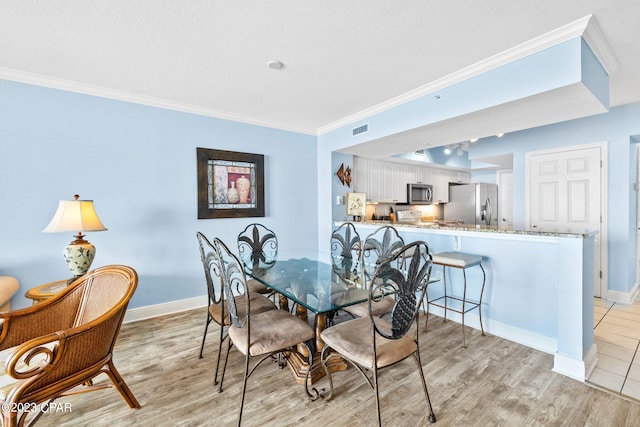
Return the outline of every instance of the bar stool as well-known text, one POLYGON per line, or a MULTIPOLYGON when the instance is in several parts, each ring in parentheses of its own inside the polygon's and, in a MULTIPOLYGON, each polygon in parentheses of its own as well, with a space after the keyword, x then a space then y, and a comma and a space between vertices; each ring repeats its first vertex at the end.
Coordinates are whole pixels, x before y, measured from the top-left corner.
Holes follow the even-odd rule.
POLYGON ((429 308, 430 303, 444 309, 444 321, 446 321, 447 309, 461 314, 462 320, 462 326, 463 348, 466 348, 464 325, 465 314, 471 310, 478 308, 482 336, 485 335, 483 327, 481 309, 482 299, 486 278, 486 273, 481 263, 482 257, 478 255, 455 252, 445 252, 432 255, 433 265, 443 265, 444 295, 430 300, 427 292, 427 319, 425 325, 425 331, 428 320, 429 308), (480 296, 478 301, 467 299, 467 286, 466 269, 475 266, 479 266, 482 271, 483 277, 482 286, 480 292, 480 296), (462 297, 447 295, 446 267, 462 269, 464 280, 462 297), (451 307, 457 302, 461 303, 461 308, 451 307))

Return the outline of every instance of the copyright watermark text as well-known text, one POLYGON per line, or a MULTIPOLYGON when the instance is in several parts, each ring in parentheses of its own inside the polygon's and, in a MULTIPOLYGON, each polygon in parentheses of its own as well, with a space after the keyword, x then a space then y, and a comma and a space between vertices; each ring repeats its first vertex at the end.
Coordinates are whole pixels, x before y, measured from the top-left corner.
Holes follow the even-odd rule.
POLYGON ((20 403, 2 402, 1 407, 3 412, 16 412, 20 413, 27 412, 40 412, 44 413, 63 412, 72 412, 72 406, 70 402, 47 402, 38 404, 29 402, 25 403, 20 403))

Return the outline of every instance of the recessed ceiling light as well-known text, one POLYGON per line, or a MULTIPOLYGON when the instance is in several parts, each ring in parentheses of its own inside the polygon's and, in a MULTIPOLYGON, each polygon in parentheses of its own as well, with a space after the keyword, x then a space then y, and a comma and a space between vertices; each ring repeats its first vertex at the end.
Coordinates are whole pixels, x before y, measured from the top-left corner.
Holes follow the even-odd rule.
POLYGON ((498 133, 496 136, 499 138, 503 137, 504 135, 504 133, 498 133))
POLYGON ((271 60, 267 62, 267 66, 271 69, 278 70, 283 68, 284 66, 284 65, 281 61, 277 60, 271 60))
POLYGON ((474 143, 478 141, 480 139, 478 138, 474 138, 469 140, 470 143, 474 143))

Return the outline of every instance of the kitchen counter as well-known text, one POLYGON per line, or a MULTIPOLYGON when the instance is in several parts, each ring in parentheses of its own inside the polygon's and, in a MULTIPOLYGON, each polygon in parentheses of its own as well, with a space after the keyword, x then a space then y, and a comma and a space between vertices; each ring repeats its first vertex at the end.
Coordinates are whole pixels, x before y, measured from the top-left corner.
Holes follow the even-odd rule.
MULTIPOLYGON (((550 353, 554 355, 554 371, 583 381, 594 368, 597 356, 593 330, 594 260, 595 232, 546 232, 469 226, 462 224, 445 224, 430 222, 395 222, 380 220, 367 220, 353 223, 362 240, 382 225, 393 225, 407 243, 419 240, 427 242, 431 253, 458 251, 483 256, 482 264, 488 273, 481 311, 486 332, 550 353)), ((462 282, 461 277, 449 271, 447 283, 453 293, 462 293, 457 287, 462 282)), ((473 284, 483 281, 479 268, 466 271, 468 283, 473 284)), ((479 320, 475 310, 465 316, 465 325, 479 329, 479 320)), ((441 286, 430 286, 428 290, 430 297, 437 297, 442 291, 441 286)), ((431 306, 429 311, 437 315, 443 315, 437 307, 431 306)), ((446 317, 459 322, 455 312, 446 317)), ((434 274, 442 274, 441 267, 434 267, 434 274)), ((335 221, 335 227, 346 221, 335 221)), ((472 284, 467 291, 475 289, 472 284)))
MULTIPOLYGON (((447 232, 458 231, 480 233, 493 233, 530 236, 566 237, 583 238, 591 235, 595 235, 595 231, 584 230, 583 232, 577 232, 572 230, 568 230, 563 232, 550 232, 508 228, 500 228, 493 226, 447 223, 443 221, 403 222, 382 220, 364 220, 354 224, 359 225, 380 226, 390 225, 398 229, 409 229, 414 231, 418 229, 433 231, 441 230, 447 232)), ((348 221, 335 221, 336 226, 348 221)))

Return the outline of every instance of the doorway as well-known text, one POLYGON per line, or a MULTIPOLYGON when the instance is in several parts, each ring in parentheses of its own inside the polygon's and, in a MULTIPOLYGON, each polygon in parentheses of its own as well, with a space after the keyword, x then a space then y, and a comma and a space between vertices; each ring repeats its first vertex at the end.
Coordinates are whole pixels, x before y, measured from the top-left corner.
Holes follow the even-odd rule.
POLYGON ((570 232, 581 233, 587 230, 599 231, 594 240, 595 251, 594 256, 594 296, 599 297, 606 296, 606 254, 606 227, 601 227, 606 221, 606 174, 604 158, 606 154, 606 143, 600 143, 526 153, 527 170, 526 225, 533 230, 551 232, 570 232))
POLYGON ((513 170, 499 170, 497 173, 497 181, 499 194, 498 197, 498 214, 499 212, 498 225, 499 228, 509 228, 513 227, 513 170))

